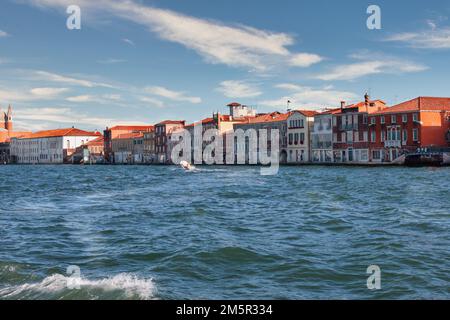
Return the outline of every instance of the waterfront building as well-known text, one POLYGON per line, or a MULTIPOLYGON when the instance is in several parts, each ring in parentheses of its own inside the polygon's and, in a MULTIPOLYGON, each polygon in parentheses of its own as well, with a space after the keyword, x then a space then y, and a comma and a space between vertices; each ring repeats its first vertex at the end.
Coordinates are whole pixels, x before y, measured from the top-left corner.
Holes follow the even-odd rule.
POLYGON ((76 163, 80 163, 93 164, 100 163, 104 162, 104 152, 103 154, 104 146, 104 140, 103 135, 93 140, 89 141, 82 145, 76 148, 76 150, 69 160, 69 162, 76 163))
POLYGON ((156 131, 152 130, 148 132, 144 132, 143 139, 143 159, 144 163, 152 163, 154 162, 156 157, 155 138, 155 132, 156 131))
POLYGON ((185 124, 185 120, 167 120, 159 123, 155 125, 155 162, 161 164, 170 163, 170 152, 168 144, 168 134, 176 129, 180 128, 184 128, 185 124))
POLYGON ((82 130, 75 128, 66 128, 68 129, 47 130, 34 133, 21 137, 11 138, 11 157, 14 162, 21 164, 57 164, 68 163, 70 158, 77 148, 88 142, 96 139, 102 135, 98 132, 91 132, 82 130))
POLYGON ((314 115, 314 124, 313 129, 311 133, 311 161, 314 163, 331 163, 334 161, 333 154, 333 128, 332 124, 333 120, 333 114, 340 112, 340 108, 337 108, 318 113, 314 115))
POLYGON ((132 161, 133 164, 143 164, 144 162, 144 133, 143 133, 138 136, 134 138, 133 139, 132 161))
POLYGON ((228 133, 233 132, 234 125, 244 122, 247 119, 254 117, 255 111, 246 106, 241 105, 238 103, 232 103, 227 106, 230 107, 230 115, 223 115, 219 112, 213 113, 212 117, 203 119, 203 120, 187 125, 185 128, 189 133, 191 137, 191 162, 196 162, 203 161, 203 155, 201 159, 194 159, 194 146, 202 146, 202 155, 206 146, 212 142, 210 141, 204 141, 203 138, 205 132, 211 129, 217 130, 217 135, 222 139, 223 151, 223 162, 225 163, 227 141, 226 140, 228 133), (194 135, 195 127, 202 125, 201 135, 194 135))
MULTIPOLYGON (((117 164, 130 164, 134 163, 135 155, 137 155, 139 151, 135 151, 137 141, 143 142, 143 134, 145 133, 139 132, 129 133, 122 134, 118 136, 112 140, 112 163, 117 164)), ((140 145, 137 149, 141 149, 140 145)), ((142 147, 142 155, 143 153, 143 145, 142 147)), ((135 158, 139 158, 139 155, 135 158)))
POLYGON ((106 128, 104 131, 104 153, 105 161, 109 163, 113 163, 114 155, 112 149, 112 141, 121 135, 135 133, 141 133, 148 132, 153 130, 153 126, 149 125, 143 126, 135 126, 119 125, 111 128, 106 128))
MULTIPOLYGON (((267 144, 268 149, 271 150, 271 130, 279 130, 279 146, 278 155, 280 163, 287 163, 288 158, 287 147, 287 120, 291 113, 272 112, 267 114, 262 114, 247 118, 240 122, 233 125, 235 131, 241 129, 245 132, 250 129, 254 129, 259 134, 259 129, 266 129, 268 141, 267 144)), ((235 156, 239 152, 245 152, 245 159, 246 163, 249 163, 249 153, 250 147, 249 140, 245 138, 245 142, 239 142, 235 143, 235 156)), ((259 135, 257 140, 259 141, 259 135)), ((259 163, 259 158, 257 162, 259 163)))
POLYGON ((369 115, 369 135, 371 152, 370 156, 372 162, 385 162, 400 161, 403 155, 409 153, 414 152, 420 148, 444 148, 450 146, 449 132, 450 128, 450 98, 426 97, 419 97, 369 115))
POLYGON ((0 142, 0 165, 2 164, 6 164, 10 162, 10 142, 0 142))
POLYGON ((295 110, 289 112, 289 115, 287 119, 287 134, 288 138, 287 151, 287 162, 291 164, 310 163, 310 145, 311 135, 314 125, 314 117, 317 113, 316 111, 304 110, 295 110))
POLYGON ((383 110, 387 108, 386 103, 381 100, 370 100, 370 98, 366 93, 364 101, 354 104, 345 106, 345 102, 341 102, 341 109, 333 114, 333 161, 339 163, 368 163, 370 159, 369 154, 370 145, 369 138, 369 132, 368 119, 370 115, 383 110))

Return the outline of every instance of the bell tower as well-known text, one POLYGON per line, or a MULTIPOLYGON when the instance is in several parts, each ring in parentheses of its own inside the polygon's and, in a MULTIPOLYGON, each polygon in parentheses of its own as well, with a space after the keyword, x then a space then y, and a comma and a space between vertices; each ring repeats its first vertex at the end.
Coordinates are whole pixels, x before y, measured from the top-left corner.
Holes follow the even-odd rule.
POLYGON ((9 131, 13 131, 12 113, 12 109, 11 105, 9 105, 7 113, 5 115, 5 129, 9 131))

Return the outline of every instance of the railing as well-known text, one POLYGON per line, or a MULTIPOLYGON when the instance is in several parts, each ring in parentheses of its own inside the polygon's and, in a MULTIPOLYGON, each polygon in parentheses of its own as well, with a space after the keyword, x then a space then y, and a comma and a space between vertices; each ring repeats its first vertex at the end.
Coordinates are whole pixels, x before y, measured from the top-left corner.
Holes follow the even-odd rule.
POLYGON ((401 140, 386 140, 384 143, 385 147, 401 147, 401 140))

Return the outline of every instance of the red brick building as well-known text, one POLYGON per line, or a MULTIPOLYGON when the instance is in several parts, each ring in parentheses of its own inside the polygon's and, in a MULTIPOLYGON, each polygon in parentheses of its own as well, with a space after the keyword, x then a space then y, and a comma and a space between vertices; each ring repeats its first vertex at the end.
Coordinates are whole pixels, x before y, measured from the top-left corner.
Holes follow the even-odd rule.
POLYGON ((378 162, 393 161, 405 153, 414 152, 419 148, 440 147, 450 147, 449 133, 450 127, 450 98, 424 97, 419 97, 369 115, 369 121, 370 157, 372 162, 378 162))
POLYGON ((172 131, 177 129, 184 128, 185 124, 185 120, 166 120, 155 125, 155 143, 156 163, 167 163, 170 159, 168 144, 168 136, 172 131))
POLYGON ((339 162, 364 163, 369 162, 369 130, 368 121, 369 115, 383 110, 387 107, 385 102, 381 100, 370 100, 370 98, 366 93, 364 101, 356 104, 345 106, 345 102, 341 102, 341 109, 333 114, 333 154, 334 162, 339 162))

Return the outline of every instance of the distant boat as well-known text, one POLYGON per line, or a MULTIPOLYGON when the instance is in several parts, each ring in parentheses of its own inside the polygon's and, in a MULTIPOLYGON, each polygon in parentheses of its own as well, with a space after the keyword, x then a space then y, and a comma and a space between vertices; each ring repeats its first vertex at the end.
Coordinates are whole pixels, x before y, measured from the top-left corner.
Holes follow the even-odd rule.
POLYGON ((180 166, 185 170, 187 171, 191 171, 195 169, 195 166, 192 165, 186 161, 184 161, 184 160, 180 162, 180 166))
POLYGON ((427 151, 425 152, 419 152, 406 155, 405 160, 405 165, 408 166, 441 166, 446 165, 445 161, 444 160, 444 153, 440 152, 437 152, 427 151))

